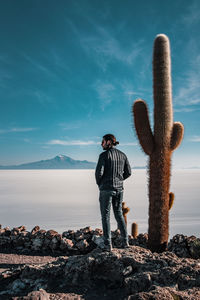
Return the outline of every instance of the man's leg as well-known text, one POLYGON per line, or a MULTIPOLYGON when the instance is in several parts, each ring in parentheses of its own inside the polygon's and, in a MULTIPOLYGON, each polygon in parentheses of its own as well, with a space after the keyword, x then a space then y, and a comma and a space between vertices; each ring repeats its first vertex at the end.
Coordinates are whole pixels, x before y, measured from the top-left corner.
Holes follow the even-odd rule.
POLYGON ((111 246, 111 238, 110 219, 110 212, 112 197, 112 193, 109 191, 100 191, 100 195, 99 197, 101 214, 103 231, 104 239, 104 244, 110 246, 111 246))
POLYGON ((118 224, 118 228, 120 229, 121 237, 122 235, 123 243, 124 245, 128 245, 128 238, 127 229, 124 218, 122 212, 123 193, 123 191, 117 191, 115 196, 113 197, 112 202, 114 214, 116 220, 118 224))

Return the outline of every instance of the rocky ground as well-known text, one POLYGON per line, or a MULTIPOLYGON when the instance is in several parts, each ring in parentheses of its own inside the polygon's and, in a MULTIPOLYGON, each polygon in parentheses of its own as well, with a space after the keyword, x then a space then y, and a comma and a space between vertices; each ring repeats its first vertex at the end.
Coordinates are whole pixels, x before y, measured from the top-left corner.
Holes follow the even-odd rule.
MULTIPOLYGON (((15 240, 22 239, 20 231, 15 235, 14 244, 12 237, 12 229, 9 236, 5 234, 7 229, 1 229, 0 240, 1 245, 0 264, 0 299, 39 299, 86 299, 90 300, 97 299, 142 299, 200 299, 200 240, 195 237, 188 237, 181 235, 174 236, 170 241, 168 251, 158 254, 147 249, 147 234, 140 234, 136 240, 129 236, 129 241, 131 245, 128 249, 120 249, 120 237, 118 231, 112 232, 113 252, 104 252, 100 249, 102 241, 102 233, 100 229, 93 230, 89 227, 76 231, 69 231, 59 236, 57 248, 52 250, 50 246, 51 242, 57 235, 55 234, 49 238, 50 234, 43 234, 43 244, 48 235, 48 249, 44 247, 36 250, 32 249, 33 241, 37 238, 37 233, 40 229, 24 235, 29 235, 29 248, 24 246, 24 241, 19 245, 15 240), (63 247, 62 239, 67 239, 66 248, 63 247), (80 249, 76 244, 88 245, 80 249), (7 243, 2 244, 6 237, 7 243), (43 254, 48 251, 48 256, 43 254), (72 244, 69 250, 68 244, 72 244)), ((38 236, 42 237, 41 232, 38 236)))

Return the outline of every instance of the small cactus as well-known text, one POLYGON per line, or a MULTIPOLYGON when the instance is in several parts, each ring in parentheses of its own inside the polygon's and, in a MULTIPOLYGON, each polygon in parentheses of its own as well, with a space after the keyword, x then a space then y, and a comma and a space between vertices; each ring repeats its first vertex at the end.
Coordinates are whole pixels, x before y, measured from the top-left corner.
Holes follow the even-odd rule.
POLYGON ((137 238, 138 234, 138 224, 136 223, 132 223, 131 234, 134 238, 137 238))
POLYGON ((122 211, 126 226, 127 226, 127 215, 130 210, 130 208, 128 207, 126 207, 126 203, 124 202, 122 202, 122 211))
POLYGON ((175 197, 174 193, 170 192, 169 195, 169 211, 172 207, 174 202, 175 197))
POLYGON ((182 124, 178 122, 173 123, 172 94, 171 89, 171 72, 170 49, 169 41, 167 35, 161 34, 156 37, 154 44, 153 67, 153 74, 154 80, 153 84, 154 94, 154 132, 152 132, 149 120, 148 111, 146 104, 143 100, 139 99, 135 101, 133 109, 135 128, 142 148, 146 154, 150 156, 149 165, 149 218, 148 241, 148 245, 151 250, 159 252, 165 250, 168 242, 169 228, 168 220, 169 210, 169 192, 170 176, 171 154, 179 145, 183 137, 183 133, 184 129, 182 124))

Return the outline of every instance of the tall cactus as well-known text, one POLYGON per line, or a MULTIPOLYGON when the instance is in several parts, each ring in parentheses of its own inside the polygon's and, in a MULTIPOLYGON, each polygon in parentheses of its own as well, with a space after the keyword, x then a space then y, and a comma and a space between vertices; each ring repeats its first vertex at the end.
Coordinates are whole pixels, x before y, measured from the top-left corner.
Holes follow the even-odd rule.
POLYGON ((139 141, 145 153, 150 156, 149 163, 149 227, 148 231, 149 239, 149 247, 152 251, 163 252, 167 247, 169 231, 169 224, 168 220, 169 210, 169 192, 170 176, 171 154, 179 145, 183 137, 184 127, 180 122, 173 123, 172 94, 171 87, 171 72, 170 49, 169 41, 167 35, 161 34, 156 37, 154 43, 153 66, 153 79, 154 101, 154 132, 151 130, 146 103, 140 99, 136 100, 133 106, 134 122, 139 141))

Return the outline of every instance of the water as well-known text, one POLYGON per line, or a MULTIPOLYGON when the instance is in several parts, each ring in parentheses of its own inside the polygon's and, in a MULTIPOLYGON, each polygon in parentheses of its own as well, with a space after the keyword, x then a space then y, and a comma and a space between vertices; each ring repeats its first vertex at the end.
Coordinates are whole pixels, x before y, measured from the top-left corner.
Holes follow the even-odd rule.
MULTIPOLYGON (((94 170, 0 170, 0 223, 4 226, 14 227, 24 225, 30 230, 37 224, 44 229, 54 229, 61 233, 66 230, 71 229, 78 229, 87 226, 94 228, 101 227, 101 223, 98 199, 99 192, 94 179, 94 170)), ((195 235, 199 237, 200 219, 200 203, 199 198, 200 190, 199 186, 200 178, 200 170, 177 170, 172 172, 171 185, 171 191, 175 193, 175 201, 170 213, 170 237, 177 233, 182 233, 186 235, 195 235)), ((132 222, 138 223, 139 228, 139 232, 147 232, 148 228, 148 203, 147 178, 145 170, 133 170, 133 175, 125 181, 124 201, 130 209, 128 216, 128 231, 130 232, 132 222)), ((116 230, 116 224, 113 214, 111 214, 111 224, 112 230, 116 230)))

